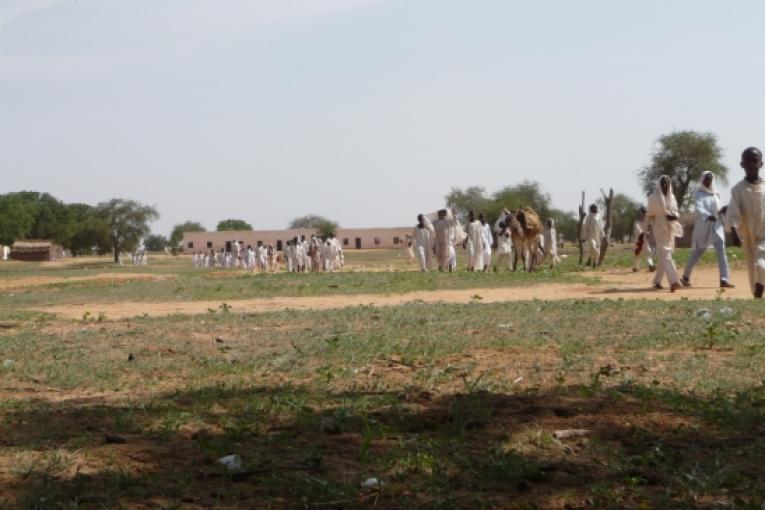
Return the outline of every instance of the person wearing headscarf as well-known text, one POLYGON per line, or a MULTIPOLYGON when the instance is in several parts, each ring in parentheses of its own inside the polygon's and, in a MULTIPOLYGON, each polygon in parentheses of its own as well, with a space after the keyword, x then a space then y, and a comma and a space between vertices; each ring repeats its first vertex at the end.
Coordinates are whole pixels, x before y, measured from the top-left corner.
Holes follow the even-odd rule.
POLYGON ((746 177, 732 188, 727 217, 728 227, 731 231, 732 241, 735 246, 741 247, 747 264, 748 274, 752 291, 755 298, 762 298, 765 291, 765 184, 759 174, 763 164, 762 152, 753 146, 743 150, 740 166, 746 171, 746 177))
POLYGON ((729 267, 725 249, 725 236, 722 218, 728 207, 722 206, 719 193, 714 186, 714 174, 709 171, 704 171, 694 195, 695 221, 691 246, 692 250, 683 273, 682 282, 684 286, 691 286, 691 276, 695 266, 710 245, 714 246, 717 254, 721 288, 731 288, 735 286, 729 282, 729 267))
POLYGON ((641 254, 644 254, 650 272, 656 271, 653 259, 655 252, 655 240, 647 222, 647 211, 645 206, 640 206, 633 228, 632 238, 636 242, 633 260, 633 272, 639 271, 641 254))
POLYGON ((670 177, 663 175, 658 179, 656 190, 649 196, 647 210, 648 222, 653 230, 657 245, 657 269, 653 281, 654 289, 662 289, 661 282, 666 274, 672 292, 682 287, 677 274, 673 256, 675 245, 675 238, 683 236, 683 228, 679 221, 679 213, 676 199, 673 193, 670 177))

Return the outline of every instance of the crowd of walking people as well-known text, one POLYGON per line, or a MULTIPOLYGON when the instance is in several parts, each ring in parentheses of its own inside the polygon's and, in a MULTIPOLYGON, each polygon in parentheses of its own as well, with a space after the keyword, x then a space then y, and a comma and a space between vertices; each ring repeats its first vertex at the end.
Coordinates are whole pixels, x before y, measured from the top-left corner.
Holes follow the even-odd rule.
POLYGON ((765 287, 765 187, 759 173, 763 165, 762 151, 751 146, 742 152, 740 166, 745 170, 745 178, 732 187, 729 204, 723 204, 720 193, 715 186, 715 175, 709 171, 703 172, 694 194, 693 203, 695 215, 690 254, 682 274, 678 275, 674 259, 675 240, 685 235, 670 177, 665 174, 659 178, 654 192, 649 196, 647 208, 642 208, 635 226, 636 247, 633 270, 638 272, 641 258, 645 257, 650 271, 656 271, 652 282, 655 289, 662 289, 665 278, 672 292, 684 287, 692 287, 692 274, 698 262, 709 247, 714 247, 717 258, 719 274, 719 284, 721 288, 731 288, 735 286, 730 281, 730 271, 725 248, 726 229, 730 232, 732 243, 742 248, 751 290, 755 298, 762 298, 765 287))
POLYGON ((312 272, 324 271, 333 272, 341 270, 344 266, 344 253, 341 245, 334 235, 329 235, 323 238, 313 234, 308 240, 305 236, 296 237, 286 242, 284 249, 279 253, 272 244, 266 246, 262 241, 258 241, 256 246, 249 245, 245 246, 238 241, 234 241, 228 251, 223 248, 217 251, 211 249, 205 252, 193 252, 192 257, 192 263, 194 268, 211 267, 233 269, 241 269, 252 272, 269 273, 275 273, 282 267, 288 272, 302 273, 307 271, 312 272))
POLYGON ((560 260, 557 253, 559 240, 556 234, 554 220, 548 218, 543 231, 539 232, 538 220, 531 216, 530 210, 513 212, 505 208, 493 226, 488 223, 483 213, 476 214, 469 210, 466 226, 460 223, 453 212, 447 209, 441 209, 434 214, 428 215, 421 214, 417 216, 418 223, 413 230, 410 251, 410 258, 418 262, 421 271, 429 271, 435 266, 440 271, 455 271, 457 267, 457 247, 461 246, 466 252, 466 267, 468 271, 489 271, 492 267, 492 252, 496 240, 497 257, 493 265, 495 271, 504 266, 506 270, 515 270, 520 259, 526 269, 547 263, 554 267, 560 260))
MULTIPOLYGON (((695 218, 689 258, 681 275, 677 271, 674 259, 676 239, 685 235, 670 176, 660 176, 653 192, 638 212, 633 231, 635 243, 633 271, 639 271, 643 258, 654 275, 652 284, 655 289, 662 290, 665 279, 671 292, 692 285, 693 270, 707 249, 714 246, 719 269, 719 284, 721 288, 733 287, 725 248, 726 230, 730 233, 733 244, 742 247, 752 293, 760 299, 765 291, 765 186, 759 174, 764 158, 759 149, 752 147, 743 150, 740 164, 747 176, 732 188, 729 204, 723 204, 712 172, 703 172, 694 194, 693 202, 695 218)), ((502 268, 516 270, 519 260, 527 271, 546 263, 553 267, 560 261, 558 254, 559 241, 553 218, 542 222, 531 209, 521 208, 514 212, 505 209, 492 226, 483 214, 470 211, 463 227, 452 210, 442 209, 429 215, 419 214, 407 248, 410 260, 417 263, 421 271, 437 270, 453 272, 457 270, 457 247, 466 251, 465 263, 467 271, 485 271, 502 268), (492 251, 495 246, 498 255, 493 259, 492 251)), ((289 272, 340 271, 345 262, 342 244, 332 235, 324 236, 296 237, 287 242, 280 254, 274 247, 259 241, 255 247, 234 241, 231 250, 195 252, 192 257, 194 267, 239 268, 253 272, 274 273, 282 266, 289 272)), ((581 238, 587 265, 594 267, 600 263, 601 245, 606 235, 597 205, 591 204, 582 223, 581 238)), ((135 256, 134 265, 146 265, 144 252, 135 256)))
MULTIPOLYGON (((709 247, 714 247, 717 256, 720 288, 733 288, 725 247, 726 229, 730 233, 733 244, 742 248, 752 293, 760 299, 765 291, 765 185, 759 174, 763 164, 762 151, 751 146, 743 151, 740 164, 747 175, 732 188, 729 204, 723 204, 715 183, 715 175, 709 171, 703 172, 693 197, 695 219, 689 257, 682 274, 678 274, 674 259, 676 240, 685 234, 670 177, 665 174, 658 179, 654 190, 647 200, 647 206, 641 206, 633 231, 635 242, 633 271, 639 272, 642 258, 646 260, 649 271, 654 273, 652 283, 653 289, 662 290, 665 279, 671 292, 692 285, 692 276, 696 265, 709 247)), ((492 264, 492 248, 495 234, 498 256, 494 263, 494 271, 506 264, 508 269, 514 269, 519 258, 527 270, 547 262, 554 267, 559 260, 557 252, 558 243, 553 220, 547 219, 543 231, 536 230, 528 224, 533 217, 521 210, 514 213, 506 209, 492 227, 483 215, 470 211, 465 227, 458 221, 452 211, 443 209, 432 215, 421 214, 411 236, 410 257, 418 262, 421 271, 430 271, 434 266, 440 271, 453 271, 457 269, 456 247, 461 246, 466 250, 467 271, 488 271, 492 264)), ((605 237, 604 226, 596 204, 591 204, 582 224, 581 238, 587 265, 594 267, 600 262, 601 245, 605 237)))

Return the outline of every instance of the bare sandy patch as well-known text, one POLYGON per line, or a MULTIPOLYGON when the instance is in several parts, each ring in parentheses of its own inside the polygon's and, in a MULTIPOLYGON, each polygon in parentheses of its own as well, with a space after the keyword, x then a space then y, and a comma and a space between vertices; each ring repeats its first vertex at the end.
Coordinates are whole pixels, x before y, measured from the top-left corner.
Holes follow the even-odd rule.
POLYGON ((175 275, 165 274, 143 273, 98 273, 100 274, 65 277, 31 276, 20 278, 12 278, 0 280, 0 290, 9 290, 22 289, 28 287, 75 282, 95 281, 112 282, 120 282, 136 280, 150 281, 174 279, 175 275))
MULTIPOLYGON (((702 268, 694 274, 694 286, 671 293, 667 290, 657 291, 651 288, 652 275, 644 272, 634 273, 623 270, 615 270, 591 273, 593 279, 591 284, 552 283, 526 287, 482 288, 456 290, 418 291, 400 294, 368 294, 334 295, 307 297, 282 297, 226 300, 232 312, 249 313, 275 311, 288 309, 303 310, 327 310, 360 305, 381 306, 392 306, 417 301, 428 303, 466 303, 476 301, 487 303, 538 300, 605 299, 709 300, 719 297, 719 283, 716 268, 702 268)), ((127 302, 115 303, 91 303, 40 308, 36 310, 54 313, 67 318, 80 319, 84 313, 103 314, 109 319, 120 319, 143 315, 152 316, 162 316, 176 314, 201 314, 220 309, 221 301, 202 301, 127 302)), ((736 270, 732 274, 732 281, 739 284, 735 289, 727 289, 722 295, 726 298, 751 298, 745 271, 736 270)))

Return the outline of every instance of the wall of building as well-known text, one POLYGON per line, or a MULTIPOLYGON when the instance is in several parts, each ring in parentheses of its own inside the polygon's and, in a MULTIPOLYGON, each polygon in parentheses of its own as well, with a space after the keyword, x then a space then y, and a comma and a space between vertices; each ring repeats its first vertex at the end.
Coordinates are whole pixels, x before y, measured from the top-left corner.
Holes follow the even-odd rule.
MULTIPOLYGON (((218 251, 227 249, 227 243, 233 244, 233 241, 238 241, 244 246, 256 246, 258 241, 262 241, 264 245, 271 245, 282 249, 288 240, 302 236, 308 238, 317 232, 312 229, 291 229, 287 230, 249 231, 201 232, 185 232, 183 239, 183 250, 188 253, 212 249, 218 251)), ((405 246, 411 234, 413 227, 393 227, 391 228, 379 228, 337 229, 336 236, 346 250, 359 249, 375 249, 398 248, 405 246)))

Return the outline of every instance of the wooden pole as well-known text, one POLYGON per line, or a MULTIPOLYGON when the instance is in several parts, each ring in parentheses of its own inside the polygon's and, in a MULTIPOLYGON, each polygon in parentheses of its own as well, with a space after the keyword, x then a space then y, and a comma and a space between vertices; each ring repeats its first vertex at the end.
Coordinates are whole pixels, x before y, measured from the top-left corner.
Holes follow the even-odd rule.
POLYGON ((598 265, 601 265, 604 261, 609 244, 611 235, 613 222, 612 219, 612 206, 614 194, 613 188, 610 188, 609 194, 607 197, 605 193, 601 188, 601 192, 603 196, 606 207, 606 218, 604 228, 604 236, 601 243, 598 265))
POLYGON ((585 193, 586 192, 582 191, 581 198, 581 204, 578 209, 579 213, 579 220, 577 226, 577 239, 579 254, 579 264, 581 265, 583 262, 583 256, 584 250, 582 237, 582 233, 583 223, 586 216, 585 207, 585 193))

